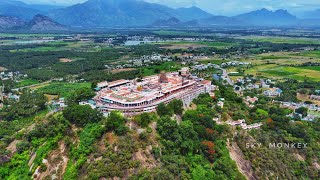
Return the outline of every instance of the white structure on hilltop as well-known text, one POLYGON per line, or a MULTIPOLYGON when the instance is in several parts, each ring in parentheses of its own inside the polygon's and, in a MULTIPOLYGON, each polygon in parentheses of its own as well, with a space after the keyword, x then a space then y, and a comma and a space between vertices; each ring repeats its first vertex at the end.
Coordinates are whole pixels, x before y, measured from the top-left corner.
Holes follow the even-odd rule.
POLYGON ((182 100, 184 106, 189 106, 193 99, 197 98, 199 94, 206 93, 210 93, 215 87, 211 85, 211 81, 203 80, 195 80, 190 74, 188 68, 184 68, 178 72, 168 73, 162 73, 158 75, 150 76, 143 78, 139 83, 135 80, 120 80, 109 82, 99 83, 97 89, 97 94, 95 98, 96 105, 101 111, 106 113, 115 110, 121 111, 128 116, 141 113, 155 111, 157 106, 161 103, 168 103, 174 99, 178 99, 182 100))

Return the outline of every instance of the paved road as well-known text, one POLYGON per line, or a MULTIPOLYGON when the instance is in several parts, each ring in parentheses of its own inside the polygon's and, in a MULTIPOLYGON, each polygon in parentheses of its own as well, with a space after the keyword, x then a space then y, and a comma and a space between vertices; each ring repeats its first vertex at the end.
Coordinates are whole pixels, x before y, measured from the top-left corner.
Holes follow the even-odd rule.
POLYGON ((226 69, 221 68, 219 69, 223 71, 222 76, 222 78, 226 80, 229 85, 233 85, 234 84, 232 80, 230 78, 228 74, 226 69))

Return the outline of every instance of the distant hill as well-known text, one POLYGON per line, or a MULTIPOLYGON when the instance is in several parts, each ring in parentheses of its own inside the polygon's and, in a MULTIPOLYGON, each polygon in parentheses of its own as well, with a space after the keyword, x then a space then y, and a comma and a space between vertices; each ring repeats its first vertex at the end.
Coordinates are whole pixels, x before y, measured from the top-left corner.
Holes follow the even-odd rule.
POLYGON ((27 23, 21 19, 16 17, 4 16, 0 15, 0 29, 9 29, 11 28, 24 26, 27 23))
POLYGON ((40 31, 63 31, 68 29, 64 26, 54 21, 48 17, 43 15, 38 14, 33 17, 33 19, 28 22, 16 17, 6 16, 1 16, 0 14, 0 30, 5 30, 24 31, 33 31, 31 32, 40 31))
POLYGON ((65 8, 51 11, 48 16, 54 19, 63 24, 72 26, 95 27, 117 27, 140 26, 147 26, 154 23, 158 20, 166 20, 172 18, 176 18, 182 21, 188 21, 200 18, 210 17, 212 14, 207 13, 196 7, 175 9, 165 6, 153 3, 148 3, 143 1, 133 0, 90 0, 84 3, 75 5, 65 8))
POLYGON ((38 14, 42 14, 46 13, 50 10, 61 8, 61 6, 44 5, 28 4, 24 3, 20 1, 10 0, 0 0, 0 15, 8 16, 12 16, 20 18, 25 20, 29 20, 33 18, 34 16, 38 14))
POLYGON ((179 19, 175 18, 170 18, 166 20, 158 20, 153 23, 152 26, 157 27, 166 27, 179 26, 181 25, 181 21, 179 19))
POLYGON ((211 26, 241 26, 246 25, 246 21, 243 21, 243 20, 231 17, 221 16, 212 16, 209 18, 201 19, 199 20, 199 24, 202 26, 210 27, 211 26))
POLYGON ((195 20, 199 19, 208 18, 212 16, 212 14, 210 14, 197 7, 193 6, 189 8, 179 8, 175 10, 175 13, 178 14, 174 17, 178 18, 183 21, 188 21, 195 20))
POLYGON ((264 26, 282 26, 293 25, 297 23, 298 21, 297 17, 289 13, 288 11, 281 9, 275 11, 271 11, 266 9, 262 9, 260 10, 254 11, 247 13, 238 15, 233 17, 239 21, 245 22, 247 25, 264 26))
POLYGON ((39 15, 34 16, 34 18, 24 27, 22 28, 25 28, 31 31, 61 31, 66 30, 68 29, 64 26, 54 21, 50 18, 46 16, 38 14, 39 15))
MULTIPOLYGON (((262 9, 246 13, 231 17, 223 16, 218 16, 208 13, 197 7, 181 8, 174 9, 166 6, 154 3, 149 3, 142 0, 89 0, 85 2, 67 7, 63 7, 47 5, 43 5, 27 4, 17 0, 0 0, 0 15, 2 15, 3 27, 9 27, 10 25, 5 26, 6 22, 10 21, 10 17, 15 17, 22 21, 29 21, 38 14, 42 14, 51 17, 52 21, 45 21, 54 27, 59 29, 58 25, 48 22, 54 22, 74 28, 78 27, 87 28, 103 28, 126 27, 148 27, 152 26, 157 27, 200 27, 223 26, 227 27, 238 26, 316 26, 320 26, 320 9, 318 10, 305 12, 297 18, 286 10, 282 9, 271 11, 266 9, 262 9)), ((46 29, 43 27, 37 27, 41 29, 46 29)))

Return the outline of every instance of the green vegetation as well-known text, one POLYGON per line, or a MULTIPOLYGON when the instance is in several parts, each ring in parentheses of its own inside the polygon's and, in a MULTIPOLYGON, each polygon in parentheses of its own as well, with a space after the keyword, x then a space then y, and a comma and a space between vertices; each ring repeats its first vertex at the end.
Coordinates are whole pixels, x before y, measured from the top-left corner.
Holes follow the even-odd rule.
POLYGON ((74 105, 72 106, 68 106, 63 112, 63 116, 70 121, 70 122, 79 126, 82 127, 89 123, 95 123, 101 121, 103 116, 101 113, 96 110, 94 110, 88 105, 83 105, 85 106, 79 105, 74 105))
MULTIPOLYGON (((307 96, 320 89, 319 50, 298 50, 309 48, 319 49, 318 39, 309 38, 283 37, 250 36, 250 32, 238 30, 234 32, 244 35, 237 39, 216 35, 224 32, 205 30, 200 32, 196 31, 163 30, 150 32, 138 31, 130 34, 153 35, 166 41, 135 46, 120 46, 129 36, 122 32, 110 34, 88 34, 90 41, 82 42, 77 40, 65 42, 61 40, 64 35, 52 34, 1 34, 3 44, 0 48, 0 70, 7 71, 21 72, 20 76, 1 81, 5 86, 4 93, 11 93, 13 88, 39 84, 33 91, 25 90, 12 94, 21 96, 19 100, 5 99, 0 114, 1 119, 0 124, 0 179, 30 179, 37 168, 41 175, 32 178, 50 179, 51 177, 41 177, 45 171, 55 172, 56 179, 109 179, 116 178, 136 180, 145 179, 224 179, 241 180, 245 178, 229 155, 230 149, 238 146, 243 153, 243 158, 251 162, 253 174, 259 179, 319 179, 317 164, 320 158, 319 151, 320 128, 319 119, 309 122, 301 121, 299 117, 289 118, 293 110, 281 108, 280 104, 272 100, 298 102, 303 101, 312 104, 311 100, 297 98, 297 93, 307 96), (230 67, 226 70, 241 72, 233 78, 251 76, 269 78, 276 82, 274 86, 283 90, 282 96, 273 99, 260 95, 262 90, 246 90, 243 95, 260 98, 250 108, 240 95, 234 92, 233 88, 215 82, 219 87, 213 99, 209 94, 201 94, 190 107, 184 108, 181 100, 174 100, 167 104, 160 104, 155 112, 128 117, 119 112, 113 111, 105 118, 100 111, 87 106, 78 105, 79 101, 91 99, 95 94, 92 89, 101 81, 112 81, 120 79, 132 79, 157 74, 162 71, 169 72, 200 63, 208 63, 219 64, 235 60, 251 62, 251 66, 230 67), (155 62, 130 69, 126 71, 108 69, 130 64, 129 60, 156 53, 171 56, 173 62, 155 62), (61 112, 47 112, 45 104, 47 100, 44 94, 55 95, 66 98, 67 107, 61 112), (245 119, 247 124, 263 123, 262 128, 244 131, 241 127, 226 126, 224 121, 245 119), (273 149, 268 147, 272 142, 287 143, 308 143, 307 149, 273 149), (57 41, 38 44, 34 43, 16 44, 17 41, 31 42, 36 38, 53 36, 57 41), (205 38, 205 41, 176 41, 174 37, 189 38, 205 38), (263 147, 251 148, 245 147, 248 142, 260 142, 263 147), (207 56, 208 59, 193 59, 183 56, 184 54, 198 56, 207 56), (223 108, 216 106, 219 98, 225 99, 223 108), (115 37, 112 47, 104 42, 111 37, 115 37), (218 117, 222 120, 218 124, 212 119, 218 117), (42 162, 46 158, 48 165, 42 162)), ((191 73, 205 79, 212 79, 212 74, 222 72, 212 68, 201 71, 192 71, 191 73)), ((300 108, 295 110, 304 117, 308 114, 319 115, 319 112, 300 108)), ((260 79, 253 79, 252 83, 260 79)))
POLYGON ((35 114, 40 111, 45 109, 46 98, 43 94, 35 93, 33 93, 29 91, 24 91, 22 95, 20 96, 19 100, 7 100, 9 101, 4 103, 6 103, 5 107, 1 109, 0 114, 1 119, 7 120, 9 121, 22 118, 29 117, 35 114))
POLYGON ((18 87, 23 87, 32 85, 40 83, 39 82, 39 81, 32 79, 26 79, 24 80, 23 80, 17 83, 16 86, 16 87, 20 88, 18 87))
POLYGON ((273 64, 265 64, 263 65, 253 66, 253 67, 245 71, 246 74, 250 74, 262 76, 267 77, 272 77, 284 79, 288 78, 295 79, 301 81, 308 80, 319 81, 320 79, 320 73, 319 68, 315 66, 307 67, 296 67, 280 66, 273 64))
POLYGON ((74 91, 78 92, 79 91, 82 89, 87 88, 91 88, 91 83, 73 83, 57 82, 53 82, 48 85, 40 88, 37 91, 40 93, 55 95, 59 95, 61 97, 70 97, 74 91))
POLYGON ((254 40, 252 41, 259 42, 267 42, 276 43, 285 44, 283 43, 292 44, 319 44, 319 41, 317 39, 303 38, 298 38, 280 37, 276 37, 254 36, 245 37, 245 39, 254 40))
POLYGON ((148 66, 141 69, 141 74, 142 72, 143 76, 148 76, 156 74, 158 74, 162 71, 169 72, 173 72, 179 70, 183 67, 182 65, 174 62, 168 62, 158 65, 148 66))

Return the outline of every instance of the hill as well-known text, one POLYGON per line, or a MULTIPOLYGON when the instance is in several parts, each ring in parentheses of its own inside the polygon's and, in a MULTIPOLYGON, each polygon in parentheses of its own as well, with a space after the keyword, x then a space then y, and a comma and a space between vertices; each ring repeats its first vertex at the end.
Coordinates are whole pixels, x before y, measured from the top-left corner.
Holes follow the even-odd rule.
POLYGON ((38 14, 42 14, 46 13, 50 10, 61 8, 61 6, 46 5, 28 4, 24 3, 20 1, 10 0, 1 0, 0 3, 0 15, 8 16, 12 16, 20 18, 25 20, 29 20, 33 18, 34 16, 38 14))
POLYGON ((43 15, 38 14, 34 16, 32 20, 28 21, 25 21, 21 19, 16 17, 6 16, 1 16, 0 14, 0 30, 4 30, 23 31, 60 31, 67 30, 67 27, 64 26, 54 21, 48 17, 43 15))
POLYGON ((27 24, 26 29, 33 31, 59 31, 66 30, 68 29, 64 26, 54 21, 48 17, 43 15, 37 14, 39 15, 34 16, 34 18, 27 24))
POLYGON ((260 10, 254 11, 247 13, 234 16, 235 19, 246 22, 246 24, 250 25, 261 26, 282 26, 293 25, 297 23, 298 19, 287 11, 282 9, 277 10, 275 11, 271 11, 266 9, 262 9, 260 10))
POLYGON ((90 0, 84 3, 75 5, 65 8, 57 10, 52 11, 47 15, 62 24, 73 26, 92 27, 115 27, 146 26, 152 24, 158 20, 164 20, 172 18, 176 18, 182 21, 189 21, 194 19, 201 18, 210 17, 211 15, 207 13, 196 7, 175 9, 169 8, 169 7, 153 3, 148 3, 143 1, 131 0, 90 0))
POLYGON ((23 20, 16 17, 6 16, 4 16, 0 15, 0 29, 8 29, 16 27, 23 26, 25 25, 25 21, 23 21, 23 20))

